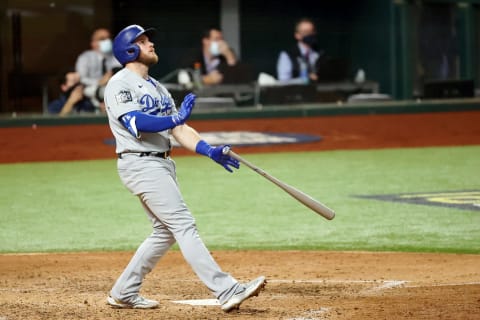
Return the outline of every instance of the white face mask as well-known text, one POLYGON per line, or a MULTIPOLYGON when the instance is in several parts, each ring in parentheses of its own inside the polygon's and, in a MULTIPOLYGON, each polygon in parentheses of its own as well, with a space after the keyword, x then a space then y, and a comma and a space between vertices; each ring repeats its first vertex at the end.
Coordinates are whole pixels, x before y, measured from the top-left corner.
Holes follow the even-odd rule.
POLYGON ((103 54, 108 54, 112 52, 112 43, 111 39, 107 39, 99 41, 99 48, 100 52, 105 53, 103 54))
POLYGON ((210 45, 209 51, 213 56, 217 56, 220 55, 219 44, 217 41, 212 41, 210 45))

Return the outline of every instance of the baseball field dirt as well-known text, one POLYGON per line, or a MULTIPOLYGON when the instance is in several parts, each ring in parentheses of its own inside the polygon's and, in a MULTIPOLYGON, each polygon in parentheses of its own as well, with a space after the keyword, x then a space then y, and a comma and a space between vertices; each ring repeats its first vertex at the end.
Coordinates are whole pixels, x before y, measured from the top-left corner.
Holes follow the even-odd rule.
MULTIPOLYGON (((480 319, 480 255, 468 254, 312 251, 213 251, 213 255, 224 270, 231 273, 241 281, 247 281, 259 275, 266 275, 268 282, 266 288, 259 296, 244 303, 239 310, 228 314, 222 312, 215 304, 213 297, 197 278, 178 251, 170 251, 145 281, 141 294, 161 301, 160 308, 155 310, 116 310, 106 305, 105 300, 108 291, 131 257, 132 252, 125 252, 9 254, 0 255, 0 320, 25 319, 311 319, 480 319)), ((318 150, 414 147, 435 146, 480 145, 480 111, 392 115, 376 115, 269 119, 197 121, 190 123, 200 131, 233 130, 247 130, 269 132, 291 132, 323 136, 321 141, 291 145, 242 147, 241 153, 318 150)), ((113 147, 103 142, 111 136, 107 125, 71 126, 19 128, 0 128, 0 161, 4 163, 16 162, 115 158, 113 147)), ((179 148, 174 150, 174 157, 188 153, 179 148)))
POLYGON ((480 255, 402 253, 336 252, 314 251, 217 251, 212 254, 225 271, 233 273, 239 280, 249 280, 263 273, 269 281, 260 295, 245 302, 239 310, 226 314, 217 306, 194 306, 172 302, 177 301, 209 299, 210 303, 213 297, 197 278, 178 251, 172 251, 165 256, 146 280, 141 293, 162 302, 158 310, 115 310, 106 305, 105 300, 107 292, 130 258, 131 252, 16 255, 0 255, 1 319, 241 319, 477 319, 480 314, 480 255))

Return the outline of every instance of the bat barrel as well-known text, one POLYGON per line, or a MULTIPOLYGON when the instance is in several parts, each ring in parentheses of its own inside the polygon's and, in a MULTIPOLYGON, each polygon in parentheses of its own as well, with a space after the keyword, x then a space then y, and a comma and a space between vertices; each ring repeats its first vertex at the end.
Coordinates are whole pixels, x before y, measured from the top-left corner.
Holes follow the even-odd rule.
POLYGON ((233 158, 244 164, 251 169, 259 174, 279 187, 290 195, 298 201, 325 218, 331 221, 335 216, 335 212, 323 204, 301 191, 285 183, 269 174, 255 165, 244 159, 240 156, 234 152, 228 147, 225 147, 222 153, 230 155, 233 158))

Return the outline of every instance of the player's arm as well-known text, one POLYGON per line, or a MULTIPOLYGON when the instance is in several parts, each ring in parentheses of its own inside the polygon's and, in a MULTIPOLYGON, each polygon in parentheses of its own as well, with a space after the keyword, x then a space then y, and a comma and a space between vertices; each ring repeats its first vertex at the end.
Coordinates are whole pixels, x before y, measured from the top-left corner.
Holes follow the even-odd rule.
POLYGON ((143 113, 137 110, 128 112, 122 115, 119 119, 124 127, 135 137, 140 138, 142 132, 159 132, 170 129, 183 124, 189 117, 192 111, 195 101, 196 96, 191 93, 187 95, 182 103, 180 111, 176 114, 169 116, 156 116, 143 113))
POLYGON ((197 131, 193 128, 186 124, 182 124, 184 125, 177 126, 172 130, 172 134, 176 141, 185 148, 193 152, 197 151, 196 150, 196 146, 201 139, 201 137, 197 131))
POLYGON ((237 168, 238 169, 240 165, 238 161, 228 155, 223 155, 223 149, 225 145, 214 147, 209 144, 204 140, 203 141, 199 133, 195 129, 191 127, 186 124, 182 124, 184 125, 177 126, 172 130, 172 134, 179 144, 191 151, 204 155, 210 158, 224 167, 227 171, 232 172, 234 171, 229 167, 237 168))

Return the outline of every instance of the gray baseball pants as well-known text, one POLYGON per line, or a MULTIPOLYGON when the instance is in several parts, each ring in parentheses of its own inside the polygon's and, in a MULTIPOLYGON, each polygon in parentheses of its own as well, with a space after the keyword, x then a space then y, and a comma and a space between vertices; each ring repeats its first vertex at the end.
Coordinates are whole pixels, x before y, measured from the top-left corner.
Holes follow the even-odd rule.
POLYGON ((159 260, 176 241, 184 257, 198 277, 210 290, 221 303, 225 302, 238 290, 242 289, 240 284, 230 275, 222 271, 215 261, 199 236, 193 216, 187 207, 181 195, 177 182, 174 161, 151 156, 140 157, 134 154, 124 154, 117 162, 118 173, 123 183, 133 194, 138 196, 153 226, 153 232, 139 247, 127 266, 112 288, 111 295, 116 299, 128 302, 139 294, 143 279, 155 266, 159 260))

